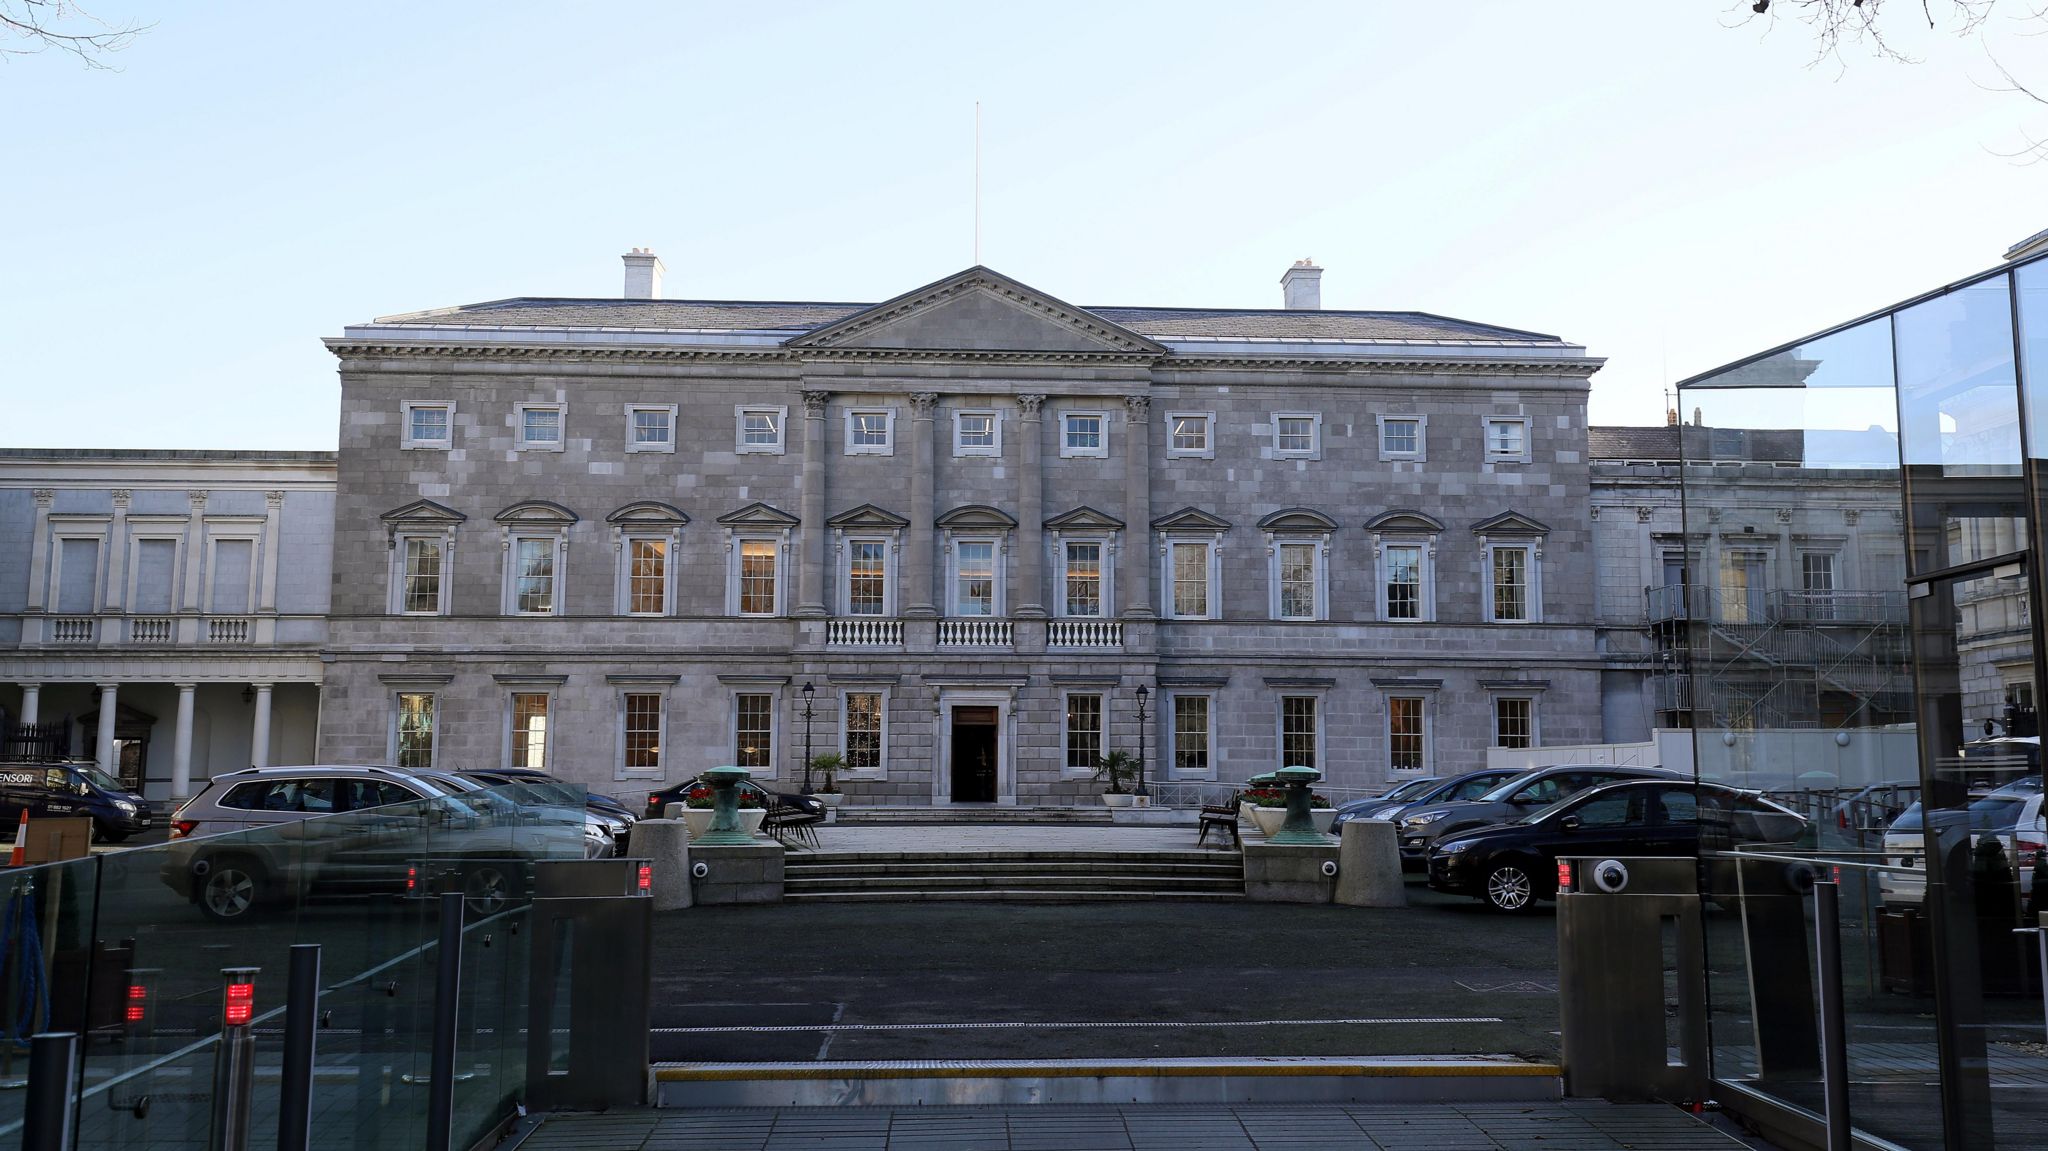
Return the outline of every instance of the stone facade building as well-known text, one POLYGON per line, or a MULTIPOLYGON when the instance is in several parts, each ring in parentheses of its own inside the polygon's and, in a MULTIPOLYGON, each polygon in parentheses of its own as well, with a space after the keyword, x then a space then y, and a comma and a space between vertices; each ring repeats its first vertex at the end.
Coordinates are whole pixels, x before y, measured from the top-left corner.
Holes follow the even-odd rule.
POLYGON ((1320 311, 1314 266, 1288 269, 1285 311, 1075 306, 979 267, 875 305, 661 300, 659 260, 635 251, 620 299, 522 298, 379 319, 329 340, 343 378, 331 604, 319 753, 325 761, 539 764, 603 789, 674 782, 714 764, 739 763, 784 786, 801 780, 806 747, 846 757, 838 778, 854 803, 1092 803, 1098 755, 1144 748, 1151 782, 1233 780, 1286 763, 1312 763, 1338 788, 1481 766, 1489 745, 1592 742, 1602 734, 1586 423, 1587 379, 1601 361, 1555 337, 1414 313, 1320 311))

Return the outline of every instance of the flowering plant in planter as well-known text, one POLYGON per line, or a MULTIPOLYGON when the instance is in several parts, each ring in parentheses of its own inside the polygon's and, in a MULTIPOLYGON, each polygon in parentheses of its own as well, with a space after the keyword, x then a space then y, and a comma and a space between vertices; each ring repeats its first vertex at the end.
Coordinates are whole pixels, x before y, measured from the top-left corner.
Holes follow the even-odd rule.
MULTIPOLYGON (((708 785, 698 784, 690 789, 685 798, 686 806, 691 809, 703 810, 714 807, 714 789, 708 785)), ((736 806, 740 809, 757 809, 765 806, 763 797, 759 790, 748 786, 743 786, 738 789, 736 806)))
MULTIPOLYGON (((1262 808, 1285 808, 1287 801, 1287 789, 1280 787, 1260 787, 1245 789, 1241 794, 1241 802, 1262 808)), ((1325 796, 1311 793, 1311 809, 1328 809, 1334 806, 1325 796)))

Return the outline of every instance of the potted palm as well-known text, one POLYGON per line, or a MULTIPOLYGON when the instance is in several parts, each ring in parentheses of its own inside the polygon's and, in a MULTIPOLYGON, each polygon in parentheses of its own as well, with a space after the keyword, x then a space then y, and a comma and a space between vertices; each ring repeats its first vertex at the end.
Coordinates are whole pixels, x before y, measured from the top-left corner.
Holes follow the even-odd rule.
POLYGON ((821 782, 813 789, 814 798, 829 807, 838 807, 845 797, 836 782, 836 772, 845 765, 842 755, 827 752, 816 755, 811 760, 812 771, 820 773, 821 782))
POLYGON ((1135 778, 1138 767, 1138 760, 1127 752, 1111 751, 1099 758, 1095 778, 1105 779, 1108 785, 1102 793, 1102 799, 1105 805, 1111 807, 1130 807, 1135 805, 1137 796, 1128 790, 1126 782, 1135 778))

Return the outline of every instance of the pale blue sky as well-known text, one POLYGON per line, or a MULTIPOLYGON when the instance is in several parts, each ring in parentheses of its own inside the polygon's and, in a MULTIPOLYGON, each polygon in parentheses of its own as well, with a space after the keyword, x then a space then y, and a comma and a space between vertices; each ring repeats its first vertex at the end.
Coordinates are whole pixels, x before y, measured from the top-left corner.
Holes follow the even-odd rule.
MULTIPOLYGON (((972 263, 972 105, 983 101, 983 262, 1077 304, 1277 307, 1283 268, 1302 255, 1323 264, 1325 306, 1420 310, 1558 333, 1610 358, 1593 385, 1595 422, 1659 422, 1663 384, 1994 264, 2006 246, 2048 225, 2048 169, 1997 156, 2048 130, 2048 108, 1976 87, 1997 81, 1977 42, 1897 35, 1927 61, 1911 67, 1863 58, 1809 69, 1813 42, 1800 26, 1740 25, 1722 0, 1581 0, 1571 3, 1120 4, 168 5, 91 0, 99 16, 157 21, 106 74, 53 55, 0 62, 10 226, 0 256, 0 445, 321 449, 335 444, 337 377, 319 338, 377 315, 519 295, 619 295, 621 252, 650 245, 666 260, 668 297, 879 301, 972 263)), ((2048 87, 2048 40, 1995 23, 1988 33, 2008 66, 2048 87)))

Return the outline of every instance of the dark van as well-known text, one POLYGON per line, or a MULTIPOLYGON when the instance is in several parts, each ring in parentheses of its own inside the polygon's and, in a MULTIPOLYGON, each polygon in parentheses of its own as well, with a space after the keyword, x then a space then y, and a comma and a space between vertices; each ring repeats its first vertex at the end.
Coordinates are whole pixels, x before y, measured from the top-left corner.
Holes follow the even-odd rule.
POLYGON ((7 830, 0 831, 0 838, 11 844, 12 830, 24 809, 32 817, 91 817, 95 841, 117 843, 152 826, 152 813, 144 797, 124 788, 119 781, 103 773, 92 763, 44 763, 0 763, 0 821, 7 830))

